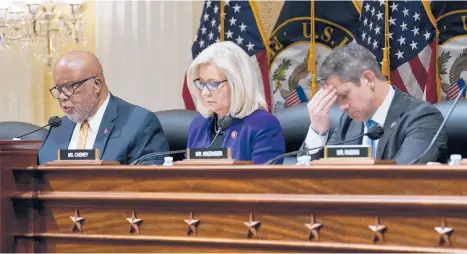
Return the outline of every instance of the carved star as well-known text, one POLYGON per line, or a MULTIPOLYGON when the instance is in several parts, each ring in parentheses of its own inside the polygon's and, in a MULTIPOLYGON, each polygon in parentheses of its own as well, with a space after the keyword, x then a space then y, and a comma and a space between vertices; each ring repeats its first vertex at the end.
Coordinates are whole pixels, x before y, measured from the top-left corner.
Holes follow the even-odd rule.
POLYGON ((143 221, 143 219, 138 219, 134 210, 133 210, 131 218, 126 218, 126 219, 130 224, 129 232, 131 233, 135 232, 139 234, 140 233, 139 228, 140 225, 143 221))
POLYGON ((256 221, 255 222, 253 213, 250 213, 249 220, 248 222, 244 222, 244 225, 248 227, 248 232, 247 237, 250 238, 253 236, 257 238, 258 238, 258 231, 261 225, 261 223, 260 221, 256 221))
POLYGON ((187 234, 188 235, 190 235, 194 233, 197 235, 198 235, 198 225, 199 225, 201 221, 194 218, 194 214, 191 212, 188 220, 184 220, 187 225, 188 223, 187 234))
POLYGON ((378 241, 384 242, 384 234, 387 229, 387 227, 386 226, 381 224, 380 219, 379 217, 376 217, 376 220, 375 225, 371 225, 367 226, 373 231, 373 242, 375 243, 378 241))
POLYGON ((441 226, 439 227, 435 227, 434 230, 438 232, 440 235, 439 244, 442 245, 445 243, 446 244, 450 246, 451 245, 450 240, 450 236, 454 231, 455 230, 451 227, 447 227, 447 224, 445 218, 443 217, 441 221, 441 226))
POLYGON ((310 223, 305 225, 309 230, 308 236, 308 240, 312 240, 314 238, 317 240, 319 240, 319 232, 323 224, 319 223, 316 222, 315 217, 313 214, 311 216, 310 223))
POLYGON ((80 209, 75 209, 75 216, 70 216, 71 221, 72 219, 73 224, 72 228, 72 232, 75 232, 75 230, 78 230, 78 232, 82 232, 82 225, 85 219, 84 217, 80 217, 79 210, 80 209))

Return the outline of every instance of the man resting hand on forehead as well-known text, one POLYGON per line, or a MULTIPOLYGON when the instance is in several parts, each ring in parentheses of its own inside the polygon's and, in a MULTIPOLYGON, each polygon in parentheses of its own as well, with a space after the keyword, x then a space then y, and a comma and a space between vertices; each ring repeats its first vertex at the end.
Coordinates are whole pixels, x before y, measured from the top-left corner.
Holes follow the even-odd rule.
MULTIPOLYGON (((383 127, 384 133, 380 139, 374 141, 365 136, 353 142, 346 143, 345 145, 372 145, 372 155, 375 160, 394 160, 399 164, 405 164, 421 155, 428 146, 443 121, 443 116, 433 105, 411 96, 388 84, 382 73, 374 55, 366 48, 356 43, 349 43, 348 45, 336 49, 325 59, 318 72, 318 78, 321 88, 307 105, 311 124, 304 144, 303 149, 349 140, 367 132, 368 129, 377 125, 383 127), (329 114, 333 104, 337 104, 340 110, 344 112, 335 130, 329 132, 330 124, 329 114)), ((438 161, 445 161, 447 153, 447 138, 444 128, 429 152, 417 162, 424 163, 438 161)), ((322 150, 315 149, 309 152, 313 159, 318 159, 323 156, 322 150)))

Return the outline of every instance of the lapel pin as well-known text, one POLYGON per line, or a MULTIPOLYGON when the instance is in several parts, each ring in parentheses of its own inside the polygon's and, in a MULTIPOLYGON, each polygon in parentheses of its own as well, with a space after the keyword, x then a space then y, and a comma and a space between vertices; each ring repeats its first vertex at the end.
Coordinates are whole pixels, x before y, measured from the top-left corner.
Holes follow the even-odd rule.
POLYGON ((105 128, 107 129, 104 129, 104 135, 107 135, 109 133, 109 129, 105 128))
POLYGON ((393 122, 390 127, 393 128, 396 126, 396 122, 393 122))
POLYGON ((231 133, 231 136, 234 140, 237 136, 237 133, 238 132, 234 131, 231 133))

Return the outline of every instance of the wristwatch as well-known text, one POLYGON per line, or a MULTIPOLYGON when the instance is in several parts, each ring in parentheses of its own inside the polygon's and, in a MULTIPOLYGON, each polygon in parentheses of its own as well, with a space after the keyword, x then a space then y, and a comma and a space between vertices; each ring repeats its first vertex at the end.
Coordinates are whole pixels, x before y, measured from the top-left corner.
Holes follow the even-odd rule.
POLYGON ((314 132, 320 136, 324 137, 328 135, 328 131, 322 132, 318 132, 315 130, 310 126, 310 129, 314 131, 314 132))

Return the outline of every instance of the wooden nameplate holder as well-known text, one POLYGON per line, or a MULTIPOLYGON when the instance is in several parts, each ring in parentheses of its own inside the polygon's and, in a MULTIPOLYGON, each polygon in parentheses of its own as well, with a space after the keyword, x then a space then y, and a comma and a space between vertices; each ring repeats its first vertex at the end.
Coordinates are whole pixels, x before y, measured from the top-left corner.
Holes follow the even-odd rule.
POLYGON ((178 161, 174 162, 174 165, 246 165, 253 163, 250 161, 241 161, 233 160, 231 154, 231 148, 188 148, 187 151, 187 159, 182 161, 178 161))
POLYGON ((391 160, 376 160, 369 158, 354 158, 350 159, 336 158, 324 158, 322 159, 310 161, 310 165, 387 165, 396 164, 395 161, 391 160))
POLYGON ((112 161, 92 160, 56 160, 54 161, 48 162, 43 165, 48 166, 70 166, 77 165, 75 166, 94 165, 119 165, 121 164, 117 161, 112 161))
POLYGON ((317 160, 311 161, 309 165, 374 165, 378 165, 397 164, 392 160, 374 160, 371 155, 372 155, 372 150, 371 146, 365 145, 331 145, 324 147, 324 158, 317 160))
POLYGON ((58 150, 58 156, 57 160, 51 162, 45 163, 45 166, 60 166, 81 165, 79 166, 88 165, 117 165, 121 164, 117 161, 106 161, 100 160, 100 153, 99 149, 81 150, 71 150, 66 149, 62 150, 58 150))
POLYGON ((241 161, 225 159, 190 159, 192 160, 188 160, 178 161, 174 162, 174 165, 248 165, 253 163, 250 161, 241 161))

